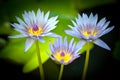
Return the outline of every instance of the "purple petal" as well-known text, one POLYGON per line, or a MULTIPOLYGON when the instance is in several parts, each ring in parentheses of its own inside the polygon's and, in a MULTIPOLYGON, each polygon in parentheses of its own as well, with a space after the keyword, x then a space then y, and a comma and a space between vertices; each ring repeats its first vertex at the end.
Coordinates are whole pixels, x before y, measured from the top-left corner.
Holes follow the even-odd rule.
POLYGON ((50 12, 49 10, 45 15, 45 22, 47 22, 50 12))
POLYGON ((76 18, 76 22, 78 26, 83 26, 83 21, 81 21, 82 17, 81 18, 80 14, 78 14, 78 18, 76 18))
POLYGON ((21 33, 22 34, 28 33, 24 30, 22 29, 15 28, 14 30, 15 30, 21 33))
POLYGON ((33 19, 33 23, 36 23, 36 17, 34 11, 33 12, 32 10, 31 15, 33 19))
POLYGON ((40 42, 44 43, 46 41, 41 37, 39 36, 38 38, 40 42))
POLYGON ((78 29, 80 28, 77 29, 76 27, 73 27, 70 25, 67 26, 71 28, 71 29, 77 33, 79 33, 78 29))
POLYGON ((98 20, 98 15, 97 13, 94 17, 92 13, 91 12, 89 19, 92 24, 92 25, 96 25, 96 24, 98 20))
POLYGON ((73 59, 74 60, 79 57, 80 57, 79 53, 75 53, 73 59))
POLYGON ((68 46, 67 37, 65 37, 64 40, 64 46, 67 50, 68 46))
POLYGON ((50 49, 53 55, 54 51, 54 48, 51 42, 50 45, 50 49))
POLYGON ((110 21, 106 22, 102 28, 102 30, 106 29, 107 27, 110 23, 110 21))
POLYGON ((60 50, 63 46, 63 43, 62 38, 59 38, 59 44, 60 50))
POLYGON ((50 18, 44 27, 46 33, 47 32, 48 32, 56 28, 56 26, 55 26, 58 22, 58 20, 55 20, 59 17, 57 16, 55 17, 50 18))
POLYGON ((57 49, 59 48, 59 44, 58 40, 55 40, 54 43, 54 48, 57 49))
POLYGON ((87 15, 83 13, 82 18, 83 16, 83 23, 85 26, 88 22, 89 24, 88 20, 88 16, 87 15))
POLYGON ((100 37, 108 33, 112 30, 113 30, 114 26, 113 26, 109 28, 108 28, 101 33, 98 37, 100 37))
POLYGON ((20 35, 10 36, 7 37, 9 38, 18 38, 27 37, 27 35, 21 34, 20 35))
POLYGON ((27 38, 25 45, 24 52, 25 52, 31 47, 35 40, 31 38, 27 38))
POLYGON ((45 32, 48 32, 56 28, 56 26, 55 26, 59 21, 58 20, 50 23, 46 26, 45 27, 45 32))
POLYGON ((24 28, 22 25, 15 23, 13 24, 9 24, 12 25, 14 28, 19 29, 25 30, 25 26, 24 28))
POLYGON ((105 25, 106 19, 105 17, 103 18, 98 22, 97 26, 99 27, 103 27, 104 23, 105 25))
POLYGON ((27 27, 27 25, 22 21, 24 20, 22 20, 18 17, 16 17, 18 22, 21 23, 19 24, 25 27, 27 27))
POLYGON ((76 42, 74 42, 70 50, 71 52, 75 52, 74 51, 76 45, 76 42))
POLYGON ((69 30, 65 30, 65 33, 69 35, 74 36, 78 38, 80 37, 79 34, 78 35, 75 31, 69 30))
POLYGON ((43 22, 41 17, 42 17, 40 9, 38 9, 36 17, 36 21, 37 25, 42 27, 43 25, 43 23, 41 22, 43 22))
POLYGON ((77 44, 75 49, 75 53, 76 53, 81 49, 83 49, 81 48, 85 45, 86 41, 84 40, 80 40, 77 44))
POLYGON ((47 32, 49 33, 42 34, 41 36, 45 36, 54 37, 58 38, 61 37, 61 36, 51 32, 47 32))
POLYGON ((71 50, 74 40, 74 38, 72 38, 69 44, 69 50, 71 50))
POLYGON ((108 50, 112 50, 110 48, 106 43, 99 39, 97 39, 94 41, 92 42, 99 46, 108 50))
POLYGON ((30 26, 29 14, 25 11, 23 15, 22 15, 26 24, 27 24, 29 28, 30 26))
POLYGON ((48 55, 52 60, 56 60, 55 59, 52 55, 47 52, 45 53, 48 54, 48 55))
POLYGON ((73 25, 76 27, 77 27, 77 24, 72 20, 73 25))

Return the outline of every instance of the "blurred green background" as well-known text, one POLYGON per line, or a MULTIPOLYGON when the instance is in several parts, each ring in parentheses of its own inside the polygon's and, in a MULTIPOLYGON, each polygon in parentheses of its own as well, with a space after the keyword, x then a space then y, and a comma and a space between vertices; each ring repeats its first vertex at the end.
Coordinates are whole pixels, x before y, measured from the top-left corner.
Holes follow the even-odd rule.
MULTIPOLYGON (((94 14, 98 13, 99 17, 99 20, 104 17, 111 21, 110 26, 114 25, 115 26, 114 30, 100 38, 103 40, 111 47, 111 51, 108 51, 99 47, 95 45, 96 46, 91 45, 92 51, 91 49, 90 59, 87 77, 88 80, 113 80, 116 78, 120 79, 118 74, 120 70, 119 66, 120 62, 120 30, 119 26, 120 24, 119 20, 120 18, 120 14, 119 9, 120 11, 119 1, 115 0, 0 0, 0 6, 1 4, 0 11, 0 75, 0 80, 4 80, 8 78, 14 80, 25 80, 23 79, 32 80, 40 80, 39 75, 38 64, 35 50, 35 46, 34 44, 26 54, 24 54, 24 48, 25 38, 15 39, 8 39, 9 34, 10 35, 15 35, 19 34, 19 33, 13 30, 12 26, 8 25, 11 23, 17 22, 15 17, 17 16, 21 18, 24 11, 29 11, 34 10, 36 14, 38 9, 40 9, 45 12, 50 11, 50 17, 58 15, 59 16, 58 18, 59 22, 57 25, 56 29, 52 31, 62 36, 67 36, 69 40, 73 37, 70 36, 65 34, 64 30, 68 28, 67 24, 72 24, 70 20, 76 20, 73 18, 77 17, 77 14, 87 13, 88 15, 92 12, 94 14)), ((40 43, 40 49, 41 47, 43 65, 45 73, 46 80, 57 80, 58 75, 59 71, 60 65, 55 63, 46 55, 46 50, 49 51, 49 45, 50 41, 54 41, 54 39, 53 38, 45 37, 45 43, 40 43)), ((81 54, 81 57, 76 60, 72 63, 66 66, 65 67, 63 75, 63 80, 81 80, 82 71, 84 63, 85 55, 85 54, 81 54)), ((86 47, 84 47, 80 52, 85 53, 84 50, 85 52, 86 47)), ((75 38, 76 42, 80 39, 75 38)))

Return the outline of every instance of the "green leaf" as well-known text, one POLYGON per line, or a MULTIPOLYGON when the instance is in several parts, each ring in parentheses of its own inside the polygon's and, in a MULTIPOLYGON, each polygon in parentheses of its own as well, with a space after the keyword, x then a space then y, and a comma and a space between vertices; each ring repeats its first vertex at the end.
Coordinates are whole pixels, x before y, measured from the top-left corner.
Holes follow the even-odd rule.
MULTIPOLYGON (((9 26, 8 28, 8 22, 16 22, 15 16, 21 17, 22 19, 22 15, 25 10, 28 11, 34 10, 36 12, 38 8, 39 8, 46 13, 48 11, 52 12, 50 14, 51 17, 54 16, 58 15, 59 24, 58 22, 56 29, 55 29, 52 31, 64 37, 65 36, 67 36, 69 41, 73 37, 68 35, 64 32, 64 30, 69 29, 67 25, 71 24, 73 23, 69 20, 75 20, 75 17, 77 17, 77 14, 83 9, 91 8, 96 6, 112 2, 113 0, 78 0, 50 0, 52 1, 46 0, 21 0, 19 1, 15 0, 11 0, 13 1, 8 1, 6 6, 4 7, 7 13, 6 14, 5 16, 7 16, 7 20, 9 19, 10 21, 6 21, 4 26, 7 26, 5 27, 2 26, 1 30, 0 28, 0 34, 3 34, 16 35, 19 33, 14 32, 13 33, 9 26), (13 7, 16 6, 18 7, 13 7), (26 4, 27 2, 27 6, 26 4)), ((24 47, 25 39, 10 39, 9 43, 5 47, 5 48, 1 50, 0 57, 1 58, 9 59, 17 63, 24 65, 23 70, 25 73, 29 72, 37 68, 38 67, 38 63, 35 48, 35 44, 29 49, 27 53, 24 53, 24 47)), ((45 38, 45 42, 46 41, 44 44, 40 43, 40 47, 42 59, 43 64, 49 58, 46 54, 46 51, 50 52, 49 51, 49 44, 52 40, 53 43, 54 39, 52 38, 45 38)), ((83 53, 85 50, 86 52, 86 45, 85 45, 80 52, 83 53)), ((74 37, 75 39, 75 40, 77 43, 80 39, 74 37)), ((93 44, 91 44, 90 46, 91 50, 93 48, 93 44)), ((3 10, 5 10, 4 9, 0 9, 3 10)))
MULTIPOLYGON (((54 38, 46 38, 45 42, 46 41, 45 43, 40 43, 40 52, 42 63, 43 63, 49 59, 49 57, 47 53, 45 52, 50 52, 49 46, 50 42, 53 42, 54 40, 54 38)), ((26 63, 23 68, 23 72, 26 73, 27 73, 37 68, 38 66, 38 59, 36 51, 34 51, 34 54, 31 59, 27 62, 26 63)))
MULTIPOLYGON (((31 54, 24 54, 24 44, 25 42, 21 39, 11 39, 10 43, 8 43, 8 44, 2 51, 1 49, 0 57, 5 58, 7 58, 18 63, 24 64, 30 57, 31 56, 33 55, 31 54)), ((31 49, 31 51, 32 51, 32 50, 31 49)))

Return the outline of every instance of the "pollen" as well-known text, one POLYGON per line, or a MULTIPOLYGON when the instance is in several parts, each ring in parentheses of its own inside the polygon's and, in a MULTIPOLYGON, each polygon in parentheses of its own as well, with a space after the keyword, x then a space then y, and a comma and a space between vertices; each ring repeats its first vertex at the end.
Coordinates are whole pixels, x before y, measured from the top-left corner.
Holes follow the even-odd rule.
POLYGON ((64 53, 64 56, 62 51, 61 53, 59 52, 55 54, 54 55, 55 59, 59 61, 63 60, 65 62, 63 63, 68 63, 72 58, 73 57, 69 54, 71 53, 64 53))
POLYGON ((91 32, 86 31, 82 33, 84 34, 83 35, 87 37, 94 36, 98 35, 97 34, 97 33, 93 31, 91 32))
POLYGON ((37 28, 32 27, 28 29, 28 32, 34 36, 37 36, 42 34, 43 33, 43 29, 40 27, 35 27, 37 28))

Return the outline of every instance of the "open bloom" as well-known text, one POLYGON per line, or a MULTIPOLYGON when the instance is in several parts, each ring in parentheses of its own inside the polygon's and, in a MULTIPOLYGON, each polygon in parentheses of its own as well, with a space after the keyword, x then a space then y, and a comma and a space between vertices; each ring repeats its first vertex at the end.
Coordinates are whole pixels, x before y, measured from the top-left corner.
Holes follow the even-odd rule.
POLYGON ((73 25, 74 26, 69 25, 69 28, 70 26, 71 30, 66 30, 65 32, 70 35, 73 36, 80 38, 86 41, 87 42, 92 42, 99 46, 104 48, 108 50, 110 50, 110 49, 105 42, 104 42, 100 39, 98 38, 106 34, 111 31, 114 27, 114 26, 107 28, 110 22, 111 21, 107 21, 106 23, 106 19, 105 17, 103 18, 98 22, 98 16, 96 13, 95 17, 91 12, 90 16, 87 16, 87 15, 83 13, 83 14, 82 16, 78 14, 78 18, 76 18, 76 22, 74 21, 72 21, 73 25))
POLYGON ((83 41, 79 41, 76 45, 76 43, 74 43, 74 38, 71 39, 70 43, 68 43, 66 36, 63 41, 62 38, 59 38, 57 41, 56 39, 53 45, 51 42, 50 47, 50 48, 52 55, 49 55, 51 59, 52 59, 62 64, 66 65, 70 63, 74 60, 80 56, 78 52, 79 52, 79 51, 82 47, 84 43, 83 41))
POLYGON ((11 24, 14 28, 15 30, 20 32, 22 34, 14 36, 8 36, 11 38, 16 38, 27 37, 27 39, 25 45, 25 51, 27 51, 29 49, 36 39, 40 40, 41 42, 45 42, 44 41, 43 37, 45 36, 56 37, 60 37, 56 34, 51 32, 49 32, 57 27, 55 25, 58 23, 57 16, 49 18, 49 13, 51 12, 47 12, 45 15, 44 12, 40 11, 40 10, 39 8, 36 15, 34 12, 35 11, 31 11, 27 12, 25 11, 23 15, 21 16, 23 16, 23 20, 17 17, 16 16, 18 23, 11 24))

